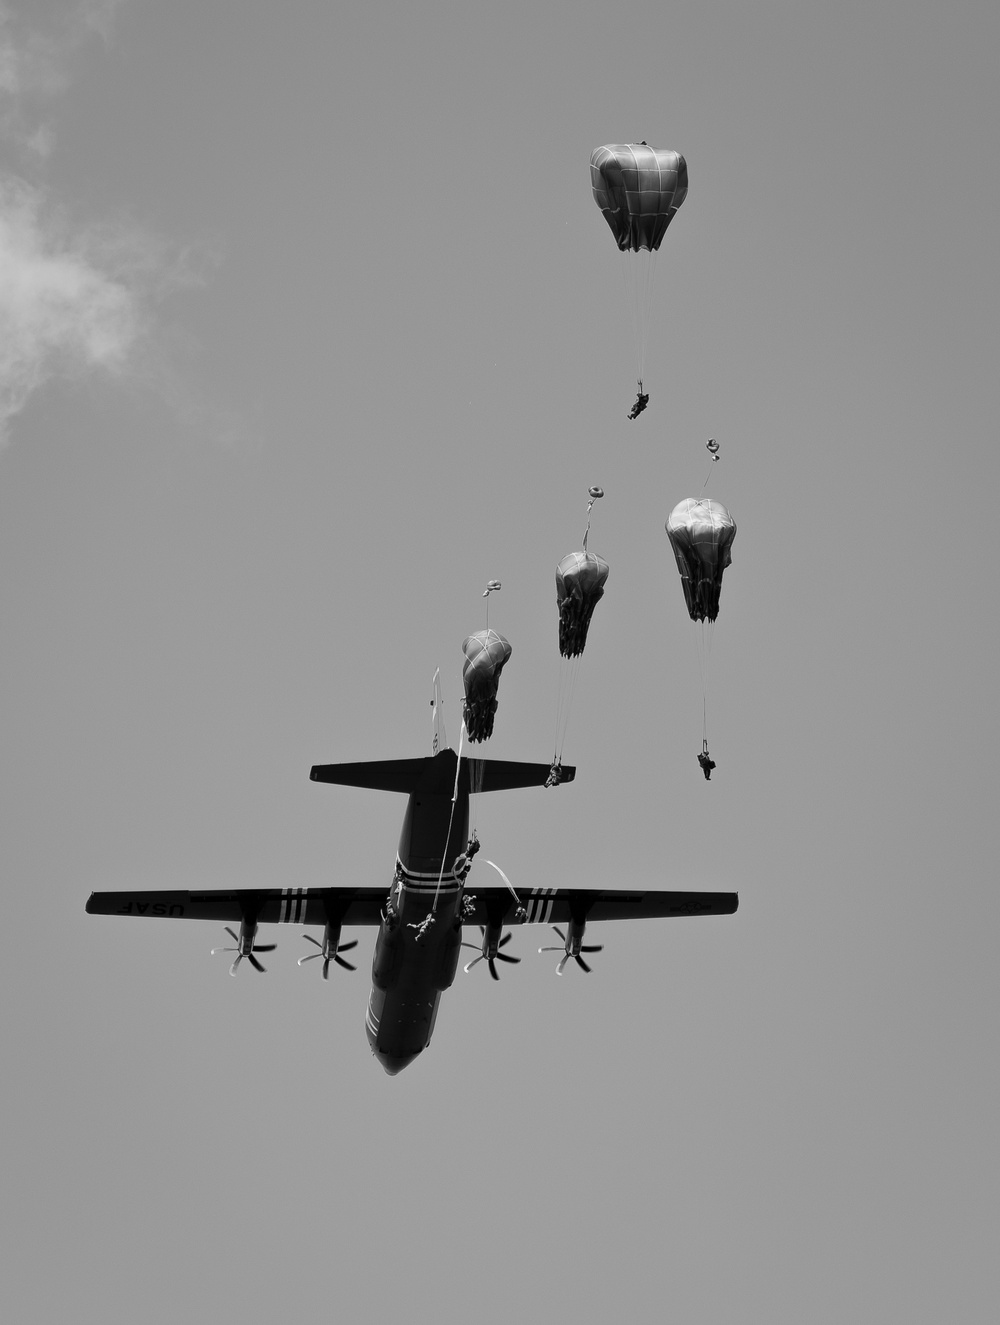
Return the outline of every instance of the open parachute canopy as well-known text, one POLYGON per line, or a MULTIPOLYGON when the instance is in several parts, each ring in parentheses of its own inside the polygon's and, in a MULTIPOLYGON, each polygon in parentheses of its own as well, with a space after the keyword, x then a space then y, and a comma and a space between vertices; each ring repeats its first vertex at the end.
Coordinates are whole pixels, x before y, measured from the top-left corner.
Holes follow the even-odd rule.
POLYGON ((692 620, 714 622, 718 614, 723 572, 731 563, 731 545, 736 535, 736 525, 725 506, 713 500, 687 498, 676 505, 664 525, 677 562, 687 607, 692 620))
POLYGON ((688 184, 687 166, 683 156, 675 151, 654 149, 643 144, 607 145, 594 149, 591 159, 591 179, 594 197, 610 227, 620 251, 657 251, 669 224, 687 194, 688 184))
POLYGON ((604 587, 610 568, 603 559, 592 553, 581 551, 570 553, 560 561, 556 569, 556 587, 559 618, 559 647, 562 657, 571 658, 583 653, 590 623, 595 606, 604 593, 604 587))
POLYGON ((491 629, 485 629, 467 637, 462 644, 466 660, 462 670, 465 693, 464 719, 470 742, 486 741, 492 735, 497 703, 497 693, 501 671, 512 651, 509 641, 491 629))

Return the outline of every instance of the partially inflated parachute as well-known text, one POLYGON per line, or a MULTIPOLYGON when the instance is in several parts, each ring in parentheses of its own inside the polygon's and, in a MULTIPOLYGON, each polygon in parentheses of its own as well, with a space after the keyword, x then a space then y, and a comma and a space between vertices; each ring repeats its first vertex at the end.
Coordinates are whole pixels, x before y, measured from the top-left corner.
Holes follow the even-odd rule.
POLYGON ((675 555, 687 606, 692 620, 714 622, 718 614, 723 572, 731 563, 731 545, 736 535, 736 525, 725 506, 713 500, 688 498, 678 503, 666 521, 666 531, 675 555))
POLYGON ((556 569, 556 586, 559 617, 559 649, 563 657, 572 658, 583 652, 592 615, 596 605, 604 593, 604 587, 609 571, 608 563, 595 554, 583 551, 570 553, 560 561, 556 569))
POLYGON ((670 222, 686 196, 688 185, 687 167, 683 156, 675 151, 654 149, 643 143, 607 145, 596 148, 591 156, 591 180, 595 200, 609 224, 619 249, 623 251, 657 250, 670 222))
POLYGON ((463 679, 465 691, 464 720, 470 740, 476 742, 487 740, 492 735, 497 703, 496 699, 501 671, 512 651, 509 641, 489 628, 469 636, 463 643, 466 661, 463 667, 463 679))

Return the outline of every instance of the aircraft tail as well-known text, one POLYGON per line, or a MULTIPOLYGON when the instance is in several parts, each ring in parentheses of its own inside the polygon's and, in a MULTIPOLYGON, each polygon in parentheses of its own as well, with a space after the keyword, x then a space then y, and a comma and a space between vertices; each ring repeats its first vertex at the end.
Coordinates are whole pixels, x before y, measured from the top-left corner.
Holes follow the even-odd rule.
MULTIPOLYGON (((445 789, 453 795, 459 786, 470 793, 547 785, 552 772, 552 765, 516 761, 490 760, 459 756, 448 746, 444 722, 439 668, 433 676, 432 713, 432 753, 430 758, 369 761, 313 766, 310 777, 314 781, 407 793, 441 794, 445 789)), ((573 781, 576 767, 563 766, 560 770, 559 782, 573 781)))
POLYGON ((433 696, 431 701, 432 713, 432 756, 438 754, 444 749, 449 748, 444 724, 443 703, 440 680, 440 669, 436 669, 433 679, 433 696))

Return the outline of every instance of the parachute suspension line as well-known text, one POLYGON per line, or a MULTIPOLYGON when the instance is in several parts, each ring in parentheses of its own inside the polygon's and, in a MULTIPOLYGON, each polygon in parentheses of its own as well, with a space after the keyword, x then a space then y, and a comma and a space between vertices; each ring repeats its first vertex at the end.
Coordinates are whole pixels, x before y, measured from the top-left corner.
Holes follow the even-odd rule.
POLYGON ((479 796, 482 791, 485 778, 485 764, 483 758, 470 758, 468 763, 470 778, 470 839, 478 841, 478 810, 479 796))
POLYGON ((460 734, 458 756, 456 768, 456 776, 454 784, 446 836, 441 855, 441 866, 432 904, 431 915, 436 915, 445 867, 458 795, 459 782, 462 766, 462 749, 466 732, 466 726, 463 718, 460 734))
POLYGON ((645 350, 643 338, 643 325, 641 284, 638 269, 638 255, 626 250, 621 255, 623 281, 627 311, 631 325, 635 366, 638 387, 641 393, 645 364, 645 350))
POLYGON ((561 658, 557 685, 554 763, 561 763, 573 702, 576 684, 582 658, 582 654, 569 658, 561 658))
POLYGON ((708 620, 704 620, 699 623, 700 627, 698 648, 703 697, 703 748, 707 751, 707 699, 709 688, 711 652, 714 635, 715 623, 708 620))
POLYGON ((653 300, 654 281, 658 252, 654 250, 649 252, 643 257, 644 273, 641 316, 641 374, 645 376, 646 362, 646 356, 653 300))
POLYGON ((622 252, 619 256, 619 261, 627 315, 630 320, 632 332, 634 359, 638 377, 639 371, 639 353, 638 330, 635 320, 634 306, 629 283, 628 262, 628 253, 622 252))
POLYGON ((453 808, 457 801, 459 781, 461 770, 462 749, 467 732, 465 721, 463 717, 460 731, 458 755, 458 760, 456 766, 456 773, 451 801, 453 808))

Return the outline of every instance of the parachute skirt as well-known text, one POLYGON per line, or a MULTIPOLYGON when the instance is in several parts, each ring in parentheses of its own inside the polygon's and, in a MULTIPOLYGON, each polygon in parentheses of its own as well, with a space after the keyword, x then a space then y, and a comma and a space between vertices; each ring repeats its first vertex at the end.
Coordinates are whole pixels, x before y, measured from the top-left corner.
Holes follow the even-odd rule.
POLYGON ((687 607, 692 620, 714 622, 718 616, 723 573, 731 563, 731 546, 736 534, 736 525, 725 506, 713 500, 688 498, 678 503, 667 519, 665 527, 677 564, 687 607))
POLYGON ((470 742, 480 742, 489 739, 492 735, 497 704, 497 694, 501 670, 512 653, 510 643, 495 631, 486 629, 470 636, 462 643, 466 661, 463 667, 463 679, 465 694, 463 715, 470 742))
POLYGON ((597 603, 604 594, 604 587, 609 571, 608 564, 595 554, 584 552, 573 552, 564 557, 556 569, 556 589, 559 618, 559 647, 561 655, 566 658, 576 657, 584 651, 591 619, 597 603))

